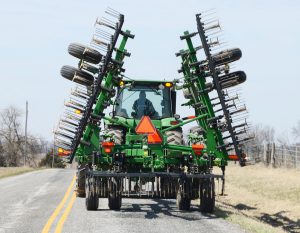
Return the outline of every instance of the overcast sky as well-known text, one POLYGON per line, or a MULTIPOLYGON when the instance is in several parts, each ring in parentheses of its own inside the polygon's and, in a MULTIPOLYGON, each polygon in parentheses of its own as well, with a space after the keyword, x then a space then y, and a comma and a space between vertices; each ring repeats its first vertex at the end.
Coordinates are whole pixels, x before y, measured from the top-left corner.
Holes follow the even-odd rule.
MULTIPOLYGON (((274 126, 278 134, 288 133, 300 118, 299 102, 300 98, 300 82, 299 75, 300 61, 299 57, 300 49, 300 1, 293 0, 277 1, 272 0, 264 1, 235 1, 231 0, 221 1, 212 0, 208 1, 192 0, 179 1, 169 0, 133 1, 115 0, 46 0, 12 0, 1 3, 0 12, 0 23, 1 33, 0 42, 1 59, 0 66, 1 70, 0 81, 0 110, 11 105, 18 107, 25 113, 25 101, 29 101, 29 128, 30 132, 50 140, 52 136, 52 130, 64 108, 63 103, 67 98, 71 89, 74 85, 69 81, 62 78, 59 73, 61 67, 66 64, 76 66, 77 60, 67 54, 67 47, 69 43, 74 42, 89 44, 93 31, 93 26, 97 16, 103 16, 107 5, 125 14, 125 22, 124 29, 130 29, 136 36, 134 40, 130 40, 127 47, 133 55, 125 60, 126 75, 134 78, 161 79, 172 79, 182 77, 176 72, 180 66, 180 59, 175 57, 174 53, 185 47, 185 43, 178 38, 184 30, 196 31, 195 14, 208 9, 215 8, 224 33, 224 40, 228 43, 228 47, 240 47, 243 52, 243 57, 235 66, 247 73, 247 82, 242 85, 244 98, 249 109, 251 122, 274 126)), ((181 109, 180 114, 184 116, 181 109)))

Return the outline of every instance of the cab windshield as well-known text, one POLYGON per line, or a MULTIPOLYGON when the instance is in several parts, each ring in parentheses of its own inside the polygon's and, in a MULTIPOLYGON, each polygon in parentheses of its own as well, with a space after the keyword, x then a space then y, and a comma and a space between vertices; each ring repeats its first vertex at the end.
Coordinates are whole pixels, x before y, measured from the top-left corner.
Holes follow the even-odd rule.
POLYGON ((148 116, 152 119, 158 119, 162 118, 171 117, 172 115, 171 111, 170 90, 169 88, 163 88, 161 89, 157 86, 151 85, 143 86, 135 85, 137 86, 118 90, 120 91, 119 95, 117 99, 117 103, 115 111, 115 115, 127 118, 141 119, 142 116, 148 116))

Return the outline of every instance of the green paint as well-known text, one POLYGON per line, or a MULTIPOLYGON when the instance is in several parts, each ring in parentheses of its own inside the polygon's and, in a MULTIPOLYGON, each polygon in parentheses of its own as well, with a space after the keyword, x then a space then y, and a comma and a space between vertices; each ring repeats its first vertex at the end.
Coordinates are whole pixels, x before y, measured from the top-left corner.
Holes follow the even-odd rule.
MULTIPOLYGON (((82 163, 86 163, 91 162, 91 155, 95 152, 100 155, 96 162, 98 169, 106 170, 113 168, 113 153, 126 153, 124 165, 128 172, 151 171, 165 171, 168 166, 182 166, 188 162, 198 166, 200 171, 206 171, 211 159, 213 166, 226 166, 228 155, 226 151, 222 151, 217 147, 224 144, 220 130, 213 128, 209 125, 208 119, 215 117, 212 104, 207 92, 201 92, 206 89, 206 84, 205 73, 198 68, 190 65, 198 61, 195 52, 191 39, 186 38, 187 48, 181 57, 182 61, 182 68, 184 76, 184 87, 189 89, 193 99, 187 101, 186 105, 195 108, 195 118, 184 120, 171 117, 151 121, 163 138, 162 144, 148 144, 147 139, 147 135, 137 135, 134 130, 141 120, 116 116, 113 117, 107 116, 102 117, 105 125, 114 125, 124 128, 125 142, 123 145, 115 145, 112 153, 106 154, 99 141, 99 134, 103 134, 99 126, 89 123, 86 128, 83 135, 83 140, 91 144, 88 146, 81 143, 76 152, 76 160, 82 163), (179 128, 194 121, 205 131, 203 136, 206 147, 201 154, 197 156, 190 145, 176 145, 168 143, 166 134, 171 131, 179 128), (195 103, 200 103, 203 108, 193 107, 195 103), (178 122, 173 126, 174 120, 178 122)), ((104 103, 112 99, 106 91, 101 91, 99 95, 93 111, 93 115, 101 115, 104 110, 104 103)), ((115 83, 113 77, 118 75, 119 70, 110 70, 101 84, 108 89, 117 88, 120 92, 119 83, 115 83)), ((128 38, 124 36, 116 53, 115 60, 122 61, 124 57, 125 46, 128 38)), ((125 84, 130 83, 141 85, 164 83, 168 81, 139 80, 124 80, 125 84)), ((176 89, 175 82, 173 89, 176 89)), ((183 33, 188 35, 188 32, 183 33)))

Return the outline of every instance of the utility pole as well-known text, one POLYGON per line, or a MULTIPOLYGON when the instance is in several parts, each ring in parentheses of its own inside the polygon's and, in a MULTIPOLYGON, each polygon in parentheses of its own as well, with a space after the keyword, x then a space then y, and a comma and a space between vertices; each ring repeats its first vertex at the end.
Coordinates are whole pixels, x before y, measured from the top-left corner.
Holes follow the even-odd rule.
POLYGON ((26 165, 27 149, 27 130, 28 114, 28 101, 26 101, 26 112, 25 127, 25 141, 24 156, 24 168, 26 165))
MULTIPOLYGON (((54 138, 53 145, 53 150, 52 163, 52 169, 54 167, 54 163, 55 151, 55 132, 54 135, 53 133, 54 136, 53 140, 54 138)), ((53 132, 54 132, 54 131, 53 130, 53 132)))

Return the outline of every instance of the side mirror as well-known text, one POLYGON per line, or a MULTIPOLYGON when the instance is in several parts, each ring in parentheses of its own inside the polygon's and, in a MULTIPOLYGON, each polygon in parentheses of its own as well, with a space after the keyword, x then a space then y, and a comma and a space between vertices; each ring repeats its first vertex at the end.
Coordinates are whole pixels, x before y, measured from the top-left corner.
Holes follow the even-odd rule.
POLYGON ((180 115, 178 114, 174 114, 174 118, 177 120, 180 119, 180 115))

